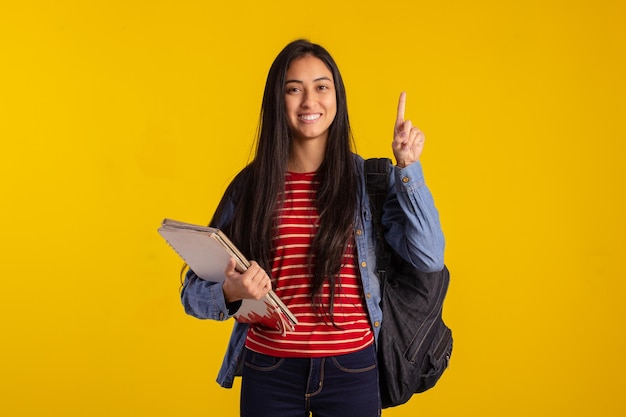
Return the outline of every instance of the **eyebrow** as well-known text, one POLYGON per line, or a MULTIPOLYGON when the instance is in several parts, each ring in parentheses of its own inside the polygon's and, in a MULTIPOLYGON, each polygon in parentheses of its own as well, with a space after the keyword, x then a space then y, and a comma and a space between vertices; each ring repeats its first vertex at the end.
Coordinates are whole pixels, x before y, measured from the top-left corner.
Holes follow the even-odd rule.
MULTIPOLYGON (((313 82, 324 81, 324 80, 333 82, 332 81, 332 79, 328 77, 324 76, 324 77, 317 78, 313 80, 313 82)), ((292 83, 298 83, 302 84, 304 82, 300 80, 292 79, 294 80, 287 80, 286 79, 285 84, 292 83)))

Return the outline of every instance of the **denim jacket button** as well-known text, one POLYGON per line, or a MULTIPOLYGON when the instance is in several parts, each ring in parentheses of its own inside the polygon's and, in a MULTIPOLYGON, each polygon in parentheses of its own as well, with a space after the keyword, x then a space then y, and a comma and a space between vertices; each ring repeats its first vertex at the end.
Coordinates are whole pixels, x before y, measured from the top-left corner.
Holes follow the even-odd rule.
POLYGON ((402 180, 402 182, 406 184, 407 183, 411 180, 410 179, 409 177, 403 177, 402 180))
POLYGON ((361 267, 365 268, 367 265, 368 264, 364 261, 362 262, 361 263, 361 267))

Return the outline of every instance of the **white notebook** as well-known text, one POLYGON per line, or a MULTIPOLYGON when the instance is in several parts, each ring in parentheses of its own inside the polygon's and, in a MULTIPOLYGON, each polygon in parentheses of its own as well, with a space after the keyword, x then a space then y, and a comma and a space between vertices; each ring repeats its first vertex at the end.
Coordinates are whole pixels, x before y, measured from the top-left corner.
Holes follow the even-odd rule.
MULTIPOLYGON (((224 271, 231 257, 236 259, 237 264, 236 270, 243 273, 249 266, 249 262, 221 230, 215 228, 187 223, 165 218, 157 231, 187 264, 199 278, 213 282, 223 282, 225 278, 224 271)), ((296 318, 271 289, 268 294, 260 300, 248 299, 243 300, 241 306, 234 316, 236 320, 248 323, 258 323, 265 326, 278 329, 283 335, 288 331, 293 331, 297 322, 296 318)))

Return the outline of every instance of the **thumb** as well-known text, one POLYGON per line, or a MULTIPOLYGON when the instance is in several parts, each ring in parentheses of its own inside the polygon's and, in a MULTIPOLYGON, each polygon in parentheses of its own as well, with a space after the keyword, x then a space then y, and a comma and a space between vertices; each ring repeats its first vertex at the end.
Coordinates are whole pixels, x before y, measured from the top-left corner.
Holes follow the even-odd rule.
POLYGON ((231 275, 236 272, 236 262, 235 258, 231 257, 226 267, 225 271, 224 271, 227 276, 231 275))

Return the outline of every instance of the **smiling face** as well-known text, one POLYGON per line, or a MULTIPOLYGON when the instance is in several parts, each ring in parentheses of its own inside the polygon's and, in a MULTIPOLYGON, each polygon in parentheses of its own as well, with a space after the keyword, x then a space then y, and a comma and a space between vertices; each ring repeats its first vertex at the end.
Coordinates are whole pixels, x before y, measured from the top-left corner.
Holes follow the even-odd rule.
POLYGON ((334 81, 331 72, 322 60, 311 55, 306 55, 292 61, 286 73, 285 90, 285 106, 289 127, 291 131, 293 140, 299 141, 310 140, 319 140, 325 143, 328 137, 328 130, 334 120, 337 110, 336 95, 334 81))

